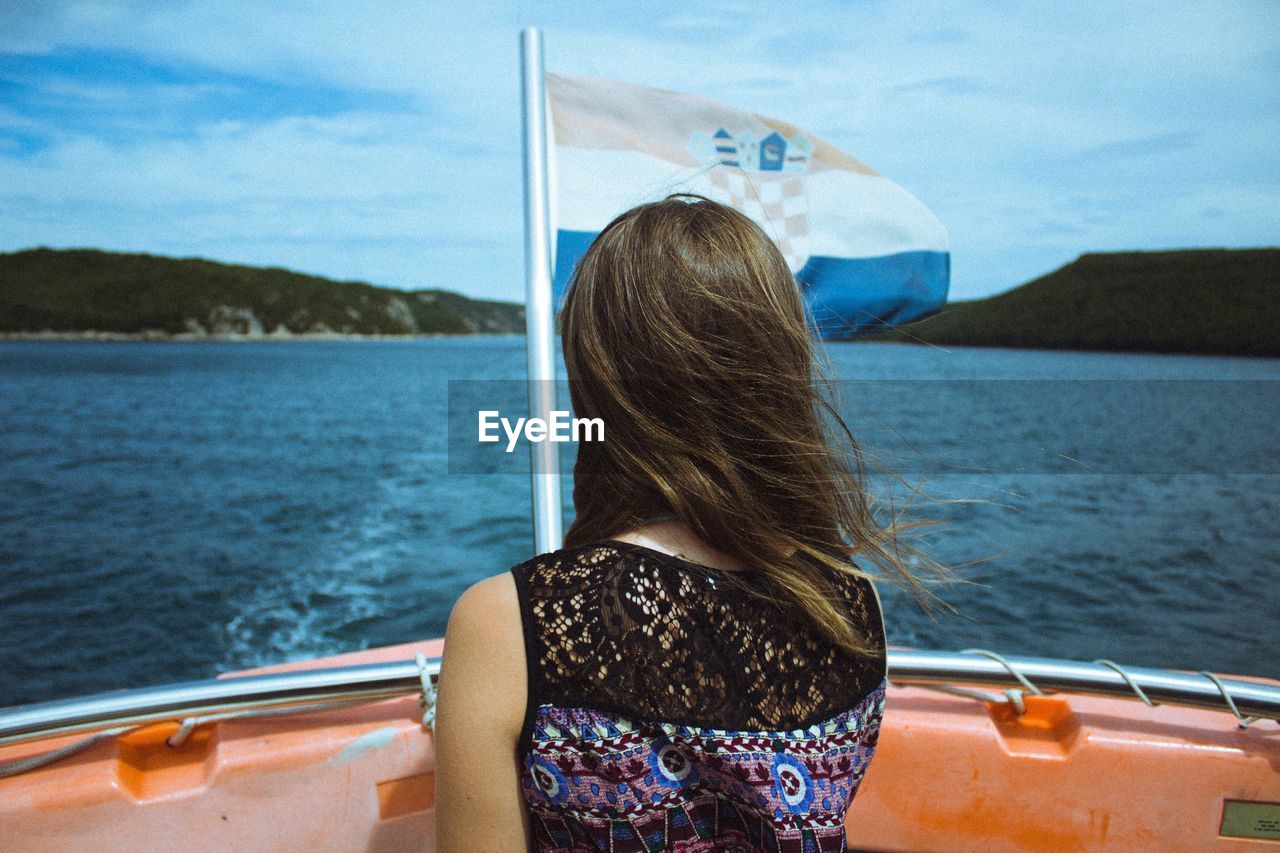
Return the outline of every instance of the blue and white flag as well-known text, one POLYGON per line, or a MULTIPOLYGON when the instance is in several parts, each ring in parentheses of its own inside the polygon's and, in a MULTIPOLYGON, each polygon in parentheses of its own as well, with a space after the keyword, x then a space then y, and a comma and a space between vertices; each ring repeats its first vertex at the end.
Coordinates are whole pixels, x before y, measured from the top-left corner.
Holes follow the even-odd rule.
POLYGON ((735 207, 753 219, 776 241, 801 287, 819 332, 826 338, 844 339, 870 328, 903 323, 934 312, 946 302, 949 282, 948 236, 938 219, 914 196, 849 155, 797 127, 701 97, 606 80, 548 73, 546 77, 554 143, 549 152, 556 305, 560 304, 574 267, 596 235, 616 216, 639 203, 656 200, 674 192, 696 192, 735 207))

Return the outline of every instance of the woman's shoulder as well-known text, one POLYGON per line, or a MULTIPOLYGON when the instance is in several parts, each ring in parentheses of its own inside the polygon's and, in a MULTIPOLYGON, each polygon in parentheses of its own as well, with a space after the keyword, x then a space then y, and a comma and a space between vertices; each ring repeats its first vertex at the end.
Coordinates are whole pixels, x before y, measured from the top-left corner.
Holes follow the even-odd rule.
POLYGON ((440 684, 448 683, 452 699, 467 704, 484 704, 490 719, 507 732, 518 732, 523 714, 526 672, 522 625, 516 587, 510 574, 504 573, 475 582, 459 597, 450 614, 445 634, 440 684))
POLYGON ((446 631, 446 646, 451 638, 455 646, 479 643, 487 647, 514 647, 521 643, 518 591, 511 573, 502 573, 481 580, 468 587, 454 604, 446 631))

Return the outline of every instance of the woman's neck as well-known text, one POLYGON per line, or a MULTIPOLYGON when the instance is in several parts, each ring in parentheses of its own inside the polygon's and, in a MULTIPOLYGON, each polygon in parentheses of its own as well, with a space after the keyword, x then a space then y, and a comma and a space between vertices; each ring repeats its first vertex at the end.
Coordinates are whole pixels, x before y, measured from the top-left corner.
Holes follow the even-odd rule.
POLYGON ((741 561, 714 548, 697 537, 689 527, 673 517, 660 516, 652 517, 637 527, 623 532, 610 538, 652 549, 694 563, 726 571, 740 571, 748 568, 741 561))

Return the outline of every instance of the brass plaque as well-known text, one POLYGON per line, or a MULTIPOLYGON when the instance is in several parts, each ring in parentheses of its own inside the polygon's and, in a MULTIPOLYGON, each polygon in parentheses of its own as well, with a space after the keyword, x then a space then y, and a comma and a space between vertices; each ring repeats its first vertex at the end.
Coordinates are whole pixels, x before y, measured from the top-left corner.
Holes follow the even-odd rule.
POLYGON ((1225 800, 1223 807, 1223 812, 1219 835, 1225 837, 1231 837, 1270 840, 1280 840, 1280 803, 1233 800, 1225 800))

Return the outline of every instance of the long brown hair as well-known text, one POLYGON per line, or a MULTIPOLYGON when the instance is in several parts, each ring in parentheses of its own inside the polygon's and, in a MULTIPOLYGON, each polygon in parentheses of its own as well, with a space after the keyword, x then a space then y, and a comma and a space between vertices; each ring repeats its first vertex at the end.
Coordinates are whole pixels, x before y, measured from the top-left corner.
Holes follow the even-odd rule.
POLYGON ((830 571, 869 575, 856 561, 865 562, 922 593, 921 572, 944 573, 900 539, 901 531, 916 524, 878 524, 865 484, 866 468, 859 446, 828 398, 831 383, 820 366, 802 295, 778 248, 754 222, 734 209, 700 196, 681 194, 633 208, 610 223, 595 240, 575 270, 561 317, 563 346, 575 415, 605 421, 605 441, 580 443, 575 469, 574 503, 577 515, 565 538, 567 548, 598 541, 634 529, 655 513, 671 512, 705 542, 761 573, 773 602, 810 618, 840 646, 854 652, 872 651, 836 599, 830 571))

